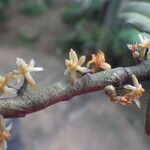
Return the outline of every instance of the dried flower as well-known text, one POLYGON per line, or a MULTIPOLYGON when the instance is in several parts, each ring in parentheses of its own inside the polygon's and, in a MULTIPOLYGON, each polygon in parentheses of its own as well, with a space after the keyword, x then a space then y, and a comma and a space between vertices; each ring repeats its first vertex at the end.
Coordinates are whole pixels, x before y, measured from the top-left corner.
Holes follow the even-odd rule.
POLYGON ((140 40, 141 43, 139 44, 128 44, 127 46, 131 51, 134 58, 136 62, 139 60, 143 60, 146 52, 146 48, 148 48, 149 50, 150 46, 150 38, 149 40, 146 36, 139 34, 138 36, 140 40))
POLYGON ((136 44, 127 44, 128 49, 132 52, 133 57, 135 61, 136 62, 137 62, 140 56, 139 50, 139 46, 136 44))
POLYGON ((134 100, 138 107, 140 108, 140 104, 139 99, 145 91, 142 87, 142 86, 138 81, 135 75, 132 75, 133 86, 128 84, 129 85, 125 85, 124 88, 130 90, 130 91, 126 96, 127 99, 134 100))
POLYGON ((95 65, 95 67, 91 69, 92 72, 96 72, 97 70, 97 69, 101 68, 105 70, 110 70, 111 68, 111 66, 107 63, 105 61, 105 54, 101 51, 99 51, 96 55, 92 54, 92 58, 89 62, 88 60, 87 67, 88 67, 92 64, 94 63, 95 65))
POLYGON ((25 79, 27 80, 28 84, 34 87, 36 84, 32 77, 30 73, 31 72, 43 71, 43 68, 39 67, 33 67, 35 66, 35 62, 32 58, 30 62, 29 61, 29 65, 22 59, 20 58, 18 58, 17 57, 16 62, 18 66, 18 70, 13 71, 16 73, 16 74, 24 76, 25 79))
POLYGON ((5 126, 5 122, 3 117, 4 116, 0 115, 0 150, 6 150, 7 148, 7 142, 6 141, 11 139, 11 136, 10 131, 12 127, 12 126, 11 122, 8 127, 5 126))
POLYGON ((129 90, 129 92, 122 96, 118 95, 114 86, 112 85, 106 86, 104 92, 105 90, 105 94, 110 97, 110 100, 115 103, 119 103, 126 106, 131 106, 131 105, 134 100, 136 104, 140 109, 140 104, 139 99, 142 95, 144 93, 144 89, 142 88, 141 83, 140 85, 135 75, 132 75, 132 79, 134 86, 130 85, 125 85, 124 88, 129 90))
POLYGON ((78 57, 76 53, 72 48, 69 53, 69 59, 71 60, 65 59, 65 63, 67 67, 67 68, 64 73, 64 75, 68 75, 69 73, 70 77, 70 81, 73 85, 76 81, 76 74, 78 70, 80 73, 85 73, 89 72, 89 69, 85 68, 87 67, 82 67, 82 66, 84 63, 86 59, 86 58, 85 56, 81 56, 78 60, 78 57))

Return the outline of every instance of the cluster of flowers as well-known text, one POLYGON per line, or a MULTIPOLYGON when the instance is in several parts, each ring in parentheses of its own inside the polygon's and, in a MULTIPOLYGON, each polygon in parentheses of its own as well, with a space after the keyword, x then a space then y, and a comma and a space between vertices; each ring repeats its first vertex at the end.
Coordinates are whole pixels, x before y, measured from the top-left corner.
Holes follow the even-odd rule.
MULTIPOLYGON (((10 83, 15 81, 17 85, 18 84, 19 84, 22 77, 24 77, 24 78, 30 86, 34 88, 36 87, 36 83, 33 79, 30 73, 36 71, 41 71, 44 69, 40 67, 34 67, 35 65, 35 61, 33 59, 29 62, 29 66, 23 59, 19 58, 17 58, 16 61, 18 67, 17 70, 12 70, 14 71, 10 72, 4 76, 0 76, 0 92, 1 98, 6 98, 15 97, 17 94, 17 90, 15 88, 11 87, 10 88, 10 83)), ((3 117, 4 116, 0 115, 0 149, 5 150, 7 149, 7 145, 6 141, 10 139, 11 138, 11 134, 8 132, 11 130, 12 126, 10 123, 8 127, 5 126, 5 122, 3 117)))
POLYGON ((148 50, 147 56, 150 55, 149 48, 150 50, 150 39, 143 35, 139 34, 138 36, 139 38, 141 43, 139 44, 135 43, 137 44, 128 44, 127 46, 130 50, 132 53, 134 59, 136 63, 144 59, 144 58, 146 54, 146 50, 148 50))
MULTIPOLYGON (((106 70, 110 70, 111 68, 111 66, 107 63, 105 61, 105 54, 101 51, 99 51, 96 55, 92 54, 92 58, 91 60, 87 62, 86 67, 81 66, 85 63, 86 59, 86 57, 85 56, 81 56, 78 60, 78 57, 76 53, 72 48, 69 53, 69 60, 67 59, 65 59, 65 63, 67 67, 67 68, 64 73, 64 75, 69 75, 70 83, 74 85, 76 83, 77 77, 77 72, 79 72, 81 74, 90 73, 88 72, 94 73, 100 68, 106 70), (92 63, 92 68, 91 66, 92 63)), ((134 101, 140 109, 140 104, 139 99, 142 95, 144 92, 144 88, 143 90, 141 83, 140 85, 135 75, 132 75, 132 77, 133 85, 126 85, 125 84, 124 89, 128 90, 125 95, 121 96, 117 93, 115 88, 113 85, 109 85, 105 87, 105 94, 109 96, 111 101, 115 103, 119 103, 126 106, 131 106, 132 102, 134 101)), ((134 59, 135 53, 138 53, 138 58, 139 60, 141 57, 139 54, 142 51, 136 50, 133 51, 134 45, 128 45, 128 47, 131 47, 133 54, 134 59)), ((142 39, 144 38, 145 40, 145 37, 140 35, 140 38, 142 39)), ((141 48, 140 48, 140 50, 145 50, 141 48)), ((142 45, 142 44, 135 44, 138 45, 142 45)), ((143 41, 143 43, 144 45, 145 41, 143 41)))
POLYGON ((128 90, 126 94, 122 96, 118 95, 118 94, 114 86, 112 85, 106 86, 104 92, 105 90, 106 95, 108 95, 109 96, 111 101, 115 103, 119 103, 123 105, 128 106, 130 107, 133 101, 135 102, 139 109, 141 107, 139 99, 141 97, 145 90, 143 89, 141 84, 138 81, 135 75, 132 75, 132 77, 133 85, 129 85, 129 84, 124 86, 124 89, 128 90))
MULTIPOLYGON (((77 77, 77 73, 83 74, 90 73, 94 73, 98 71, 100 69, 106 70, 110 70, 111 69, 111 65, 105 62, 105 54, 101 51, 99 51, 96 55, 92 53, 92 58, 87 63, 85 67, 83 65, 86 60, 86 56, 81 56, 78 60, 78 57, 76 53, 72 48, 69 53, 69 59, 65 59, 65 63, 67 67, 64 73, 64 75, 69 75, 70 83, 74 85, 76 83, 77 77)), ((36 83, 33 79, 30 73, 32 72, 41 71, 44 69, 40 67, 35 67, 35 62, 32 58, 28 65, 23 59, 17 57, 16 62, 17 66, 18 66, 17 70, 12 70, 14 71, 10 72, 4 76, 0 76, 0 92, 1 98, 14 97, 17 95, 17 90, 14 88, 10 86, 10 83, 15 81, 18 85, 19 84, 22 77, 24 77, 24 78, 30 86, 35 88, 36 87, 36 83)), ((141 84, 138 81, 135 75, 132 75, 132 79, 133 85, 129 85, 129 84, 124 86, 124 89, 128 90, 125 95, 121 96, 118 93, 116 89, 113 85, 109 85, 105 87, 105 94, 109 96, 111 101, 115 103, 119 103, 126 106, 131 106, 132 102, 134 101, 140 109, 140 103, 139 99, 142 95, 144 93, 144 89, 143 89, 141 84)), ((136 62, 143 60, 146 54, 146 49, 148 49, 149 51, 150 45, 150 39, 142 35, 139 35, 139 36, 141 43, 139 44, 129 44, 127 45, 130 50, 131 50, 133 57, 134 58, 136 62)), ((10 131, 12 126, 11 124, 7 127, 5 127, 5 124, 4 119, 2 115, 0 115, 0 148, 7 149, 7 146, 6 141, 10 139, 11 136, 9 132, 10 131)))
POLYGON ((64 73, 64 75, 69 75, 70 81, 73 85, 74 84, 76 83, 77 73, 78 72, 82 74, 88 73, 89 72, 93 72, 93 73, 97 71, 100 68, 106 70, 110 70, 111 68, 111 66, 107 63, 105 61, 105 54, 101 51, 99 51, 96 55, 92 54, 92 58, 89 62, 88 60, 86 67, 81 66, 85 63, 86 59, 86 57, 85 56, 81 56, 78 60, 78 57, 76 53, 72 48, 69 53, 69 60, 67 59, 65 59, 65 63, 67 67, 67 68, 64 73), (93 64, 94 64, 94 67, 90 69, 90 65, 93 64))
POLYGON ((11 87, 10 86, 11 83, 15 81, 17 85, 18 84, 19 84, 22 77, 24 77, 24 78, 27 82, 27 83, 33 87, 36 87, 36 84, 32 77, 30 73, 34 71, 41 71, 44 69, 40 67, 33 67, 35 66, 35 62, 33 59, 29 62, 29 66, 23 59, 20 58, 17 58, 16 61, 18 67, 17 70, 12 70, 14 71, 10 72, 4 76, 0 76, 0 92, 1 98, 5 98, 14 97, 17 95, 17 90, 15 88, 11 87))

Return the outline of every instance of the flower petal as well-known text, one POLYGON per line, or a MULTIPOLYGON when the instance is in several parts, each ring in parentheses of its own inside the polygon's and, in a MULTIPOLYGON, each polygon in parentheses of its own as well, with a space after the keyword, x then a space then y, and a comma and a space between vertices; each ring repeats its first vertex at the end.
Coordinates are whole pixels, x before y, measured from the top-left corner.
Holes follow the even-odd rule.
POLYGON ((124 88, 128 90, 135 91, 136 89, 137 88, 133 86, 128 84, 129 85, 125 85, 124 88))
POLYGON ((76 53, 72 48, 69 53, 69 59, 74 63, 78 63, 78 58, 76 53))
POLYGON ((135 75, 132 75, 132 80, 135 87, 138 88, 139 87, 139 83, 135 75))
POLYGON ((105 62, 105 56, 104 52, 100 51, 99 51, 97 55, 99 59, 102 59, 100 60, 105 62))
POLYGON ((34 59, 31 59, 29 63, 29 67, 34 67, 35 66, 35 62, 34 59))
POLYGON ((102 63, 101 63, 99 67, 105 70, 110 70, 111 69, 111 65, 107 64, 109 63, 104 62, 102 63))
POLYGON ((87 67, 88 67, 93 63, 94 63, 93 59, 87 62, 87 67))
POLYGON ((131 50, 132 48, 132 44, 127 44, 128 49, 131 50))
POLYGON ((68 75, 69 73, 69 69, 67 68, 64 73, 64 75, 68 75))
POLYGON ((7 132, 11 131, 12 127, 12 123, 11 123, 6 127, 6 131, 9 131, 7 132))
POLYGON ((25 61, 21 58, 17 57, 16 62, 18 66, 23 65, 28 66, 25 61))
MULTIPOLYGON (((31 68, 31 71, 38 72, 39 71, 43 71, 43 68, 41 67, 35 67, 31 68)), ((29 70, 30 70, 30 69, 29 68, 29 70)))
POLYGON ((65 58, 65 63, 67 67, 71 62, 70 60, 66 59, 65 58))
POLYGON ((140 38, 141 43, 144 43, 145 41, 145 36, 141 34, 138 34, 139 40, 140 38))
POLYGON ((82 67, 78 65, 77 68, 78 71, 82 73, 86 73, 90 71, 88 68, 84 67, 82 67))
POLYGON ((28 83, 32 86, 34 86, 36 84, 32 77, 30 73, 29 72, 25 74, 25 77, 28 83))
POLYGON ((86 59, 85 55, 84 55, 80 57, 78 63, 78 65, 82 66, 84 63, 86 59))
POLYGON ((138 107, 139 108, 141 108, 141 105, 139 100, 138 99, 134 99, 134 101, 138 107))

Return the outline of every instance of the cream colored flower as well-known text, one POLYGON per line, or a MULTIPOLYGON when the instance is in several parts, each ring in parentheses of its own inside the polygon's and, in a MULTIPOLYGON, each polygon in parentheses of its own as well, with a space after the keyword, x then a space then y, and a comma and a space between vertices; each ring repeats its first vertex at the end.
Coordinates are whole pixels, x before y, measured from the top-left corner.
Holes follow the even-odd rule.
POLYGON ((127 94, 130 99, 135 101, 135 102, 140 109, 140 104, 139 99, 145 91, 142 87, 142 86, 138 81, 135 75, 132 75, 132 77, 133 85, 129 85, 129 84, 124 86, 124 88, 129 90, 131 91, 127 94))
POLYGON ((6 150, 7 148, 7 142, 6 141, 11 139, 11 136, 10 131, 12 127, 12 126, 11 122, 8 127, 5 126, 5 122, 3 117, 4 116, 0 115, 0 150, 6 150))
POLYGON ((15 89, 9 87, 8 84, 13 80, 16 78, 12 73, 8 73, 8 74, 4 76, 0 76, 0 90, 1 98, 6 98, 15 97, 17 92, 15 89))
POLYGON ((86 59, 86 58, 85 56, 81 56, 78 60, 78 57, 76 53, 72 48, 69 53, 69 60, 67 59, 65 59, 65 63, 67 67, 67 68, 64 73, 64 75, 68 75, 69 73, 71 83, 74 84, 76 81, 76 74, 78 70, 80 73, 85 73, 89 72, 89 69, 85 68, 87 67, 82 67, 82 66, 84 63, 86 59))
POLYGON ((99 51, 96 55, 92 54, 92 58, 89 62, 88 60, 87 67, 91 67, 89 66, 94 63, 95 65, 95 67, 91 69, 92 72, 96 72, 98 68, 101 68, 105 70, 110 70, 111 69, 111 65, 109 65, 109 64, 105 62, 105 54, 101 51, 99 51))
POLYGON ((19 75, 23 75, 26 80, 27 80, 28 84, 32 85, 30 86, 35 86, 36 84, 32 77, 30 73, 32 72, 43 71, 43 68, 39 67, 33 67, 35 66, 35 62, 32 58, 30 62, 29 61, 29 65, 22 59, 20 58, 18 58, 17 57, 16 62, 18 66, 18 70, 15 70, 14 72, 19 75))

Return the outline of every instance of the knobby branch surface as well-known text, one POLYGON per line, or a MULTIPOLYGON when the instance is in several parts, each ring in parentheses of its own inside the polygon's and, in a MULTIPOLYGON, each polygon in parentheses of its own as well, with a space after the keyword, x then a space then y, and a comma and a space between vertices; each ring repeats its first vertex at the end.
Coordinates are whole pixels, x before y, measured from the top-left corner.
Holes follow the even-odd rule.
POLYGON ((75 96, 92 92, 104 89, 105 87, 106 86, 111 84, 115 86, 123 85, 129 82, 131 82, 131 74, 135 74, 139 81, 143 81, 150 80, 150 61, 147 60, 139 64, 139 65, 127 67, 121 67, 115 68, 109 71, 103 71, 96 73, 93 74, 89 73, 85 75, 78 79, 76 84, 72 85, 69 83, 67 78, 64 79, 56 82, 55 83, 50 85, 46 88, 35 91, 32 90, 28 87, 23 89, 23 90, 20 95, 14 98, 8 99, 4 99, 0 100, 0 113, 6 118, 12 118, 23 117, 27 114, 35 112, 43 109, 49 106, 59 102, 71 100, 71 98, 75 96))

